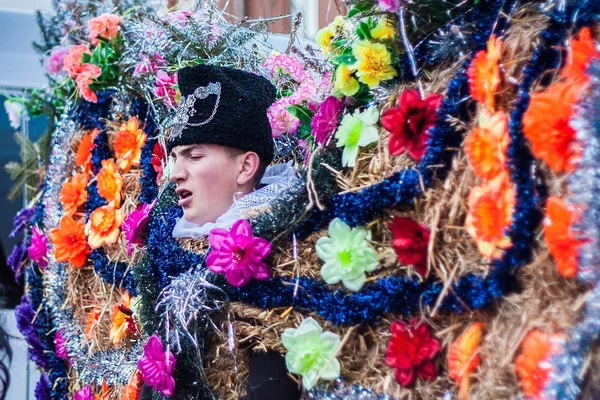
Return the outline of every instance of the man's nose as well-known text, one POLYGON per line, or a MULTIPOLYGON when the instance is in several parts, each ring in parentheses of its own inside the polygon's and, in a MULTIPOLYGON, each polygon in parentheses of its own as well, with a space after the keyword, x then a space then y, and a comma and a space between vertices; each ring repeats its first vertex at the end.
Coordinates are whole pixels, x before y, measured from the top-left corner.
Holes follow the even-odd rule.
POLYGON ((177 183, 185 179, 186 175, 186 173, 185 168, 183 168, 181 159, 176 159, 173 164, 173 166, 171 170, 170 179, 172 182, 177 183))

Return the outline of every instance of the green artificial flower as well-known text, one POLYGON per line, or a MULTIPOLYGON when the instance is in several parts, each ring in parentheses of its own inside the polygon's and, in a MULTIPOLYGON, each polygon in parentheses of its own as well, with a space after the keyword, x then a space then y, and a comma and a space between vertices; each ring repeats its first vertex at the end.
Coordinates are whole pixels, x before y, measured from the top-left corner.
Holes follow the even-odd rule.
POLYGON ((360 228, 351 228, 337 217, 329 224, 329 237, 321 237, 316 244, 316 251, 318 255, 325 263, 321 269, 322 276, 326 283, 333 284, 341 280, 344 286, 350 290, 357 291, 361 289, 366 280, 366 272, 371 272, 378 267, 377 255, 375 251, 369 244, 371 232, 360 228))
POLYGON ((336 334, 329 331, 323 332, 321 327, 314 319, 309 317, 303 321, 297 329, 291 328, 287 328, 282 335, 282 344, 288 351, 285 357, 287 369, 291 372, 302 376, 302 382, 304 387, 309 390, 316 384, 319 378, 325 380, 333 380, 340 376, 340 365, 338 360, 334 357, 340 346, 340 337, 336 334))
POLYGON ((337 142, 337 147, 344 147, 342 158, 342 166, 355 167, 359 146, 364 147, 378 140, 378 130, 376 124, 379 118, 379 110, 375 105, 362 112, 356 110, 352 115, 346 114, 342 120, 339 128, 335 135, 337 142))

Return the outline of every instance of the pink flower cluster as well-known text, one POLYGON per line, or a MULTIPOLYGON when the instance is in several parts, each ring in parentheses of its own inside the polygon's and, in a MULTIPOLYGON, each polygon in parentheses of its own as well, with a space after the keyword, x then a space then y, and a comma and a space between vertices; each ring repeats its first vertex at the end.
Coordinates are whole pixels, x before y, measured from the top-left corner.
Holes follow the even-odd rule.
POLYGON ((69 50, 67 48, 60 46, 55 46, 51 51, 49 56, 45 62, 45 67, 46 71, 50 74, 57 75, 63 71, 64 63, 64 59, 67 54, 69 54, 69 50))
POLYGON ((45 235, 34 226, 32 229, 32 234, 31 241, 30 245, 28 249, 28 255, 31 260, 37 263, 39 267, 44 268, 47 266, 48 262, 47 256, 48 248, 48 240, 45 235))
POLYGON ((154 73, 162 67, 167 66, 167 62, 157 51, 153 55, 149 56, 144 54, 140 54, 141 60, 135 67, 133 75, 136 76, 143 74, 150 73, 154 73))
POLYGON ((378 0, 378 5, 381 10, 381 11, 388 12, 396 12, 399 10, 401 3, 402 0, 378 0))
POLYGON ((163 103, 169 107, 175 108, 177 105, 177 101, 178 93, 177 84, 178 82, 176 73, 169 75, 166 71, 161 70, 156 73, 155 81, 156 85, 155 92, 156 96, 163 99, 163 103))
POLYGON ((119 16, 105 13, 88 21, 88 30, 89 32, 88 37, 94 46, 98 45, 100 41, 98 38, 109 40, 116 38, 119 30, 119 26, 121 19, 119 16))
POLYGON ((64 56, 64 69, 68 72, 70 77, 74 79, 83 98, 88 101, 93 102, 97 102, 97 95, 89 88, 89 84, 92 83, 92 80, 98 77, 102 74, 101 68, 96 65, 88 63, 83 63, 83 53, 91 54, 91 53, 87 45, 81 44, 83 45, 75 45, 71 47, 68 54, 64 56))
POLYGON ((252 278, 258 280, 265 280, 269 278, 270 274, 264 259, 270 253, 271 243, 265 239, 253 236, 251 226, 247 220, 238 220, 232 226, 230 231, 220 228, 213 229, 209 234, 210 252, 206 258, 206 266, 215 273, 223 273, 230 284, 235 287, 241 287, 247 284, 252 278))
POLYGON ((293 100, 290 95, 289 97, 283 97, 272 104, 269 108, 267 114, 272 130, 272 136, 276 138, 284 134, 292 134, 296 132, 301 124, 300 120, 287 111, 287 107, 291 105, 297 104, 291 100, 293 100))
POLYGON ((138 362, 138 366, 144 377, 145 383, 164 396, 170 397, 174 395, 175 383, 172 374, 175 365, 176 359, 172 352, 163 350, 163 343, 155 333, 150 338, 144 348, 144 354, 138 362))
POLYGON ((273 78, 278 78, 283 74, 287 74, 294 80, 297 82, 302 82, 306 74, 303 66, 297 58, 286 54, 278 53, 273 53, 264 61, 264 66, 270 73, 273 78))

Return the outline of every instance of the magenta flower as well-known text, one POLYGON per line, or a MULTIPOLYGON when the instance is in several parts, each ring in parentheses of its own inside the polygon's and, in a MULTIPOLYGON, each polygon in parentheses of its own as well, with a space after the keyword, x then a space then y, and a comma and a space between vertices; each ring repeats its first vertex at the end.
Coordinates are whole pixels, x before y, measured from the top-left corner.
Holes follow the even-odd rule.
POLYGON ((326 142, 332 132, 334 132, 338 125, 339 119, 343 106, 343 101, 334 96, 330 96, 321 103, 318 111, 314 116, 311 123, 312 130, 312 134, 317 144, 322 144, 326 142))
POLYGON ((62 330, 58 330, 55 334, 54 341, 56 349, 56 355, 60 358, 64 360, 68 360, 68 354, 66 346, 66 341, 62 334, 62 330))
POLYGON ((209 234, 210 252, 206 258, 206 265, 212 272, 224 274, 226 279, 232 286, 241 287, 247 284, 251 278, 259 280, 265 280, 269 278, 270 274, 264 259, 270 252, 271 244, 268 240, 253 236, 251 226, 247 220, 238 220, 232 226, 230 231, 220 228, 213 229, 209 234))
POLYGON ((144 347, 144 354, 137 364, 144 377, 145 382, 158 392, 164 396, 170 397, 174 394, 175 384, 172 374, 176 360, 175 356, 169 351, 164 351, 162 342, 158 336, 154 333, 150 338, 144 347))
POLYGON ((178 90, 177 87, 177 74, 169 75, 166 71, 161 70, 156 73, 156 78, 155 76, 156 83, 155 94, 159 97, 163 99, 164 104, 170 107, 176 107, 177 105, 178 90))
POLYGON ((127 251, 129 257, 133 249, 133 245, 139 245, 143 244, 142 235, 146 228, 148 223, 150 213, 156 201, 156 200, 150 204, 140 204, 135 210, 128 214, 128 215, 124 222, 122 229, 125 233, 125 237, 127 242, 127 251))
POLYGON ((274 52, 264 61, 264 66, 270 73, 272 77, 277 78, 284 74, 288 75, 297 82, 302 82, 305 76, 305 71, 303 66, 297 58, 283 53, 274 52))
POLYGON ((154 73, 162 67, 167 66, 167 61, 156 51, 152 56, 148 56, 144 54, 140 54, 141 60, 135 67, 133 75, 136 76, 143 74, 150 73, 154 73))
POLYGON ((42 268, 46 267, 48 263, 47 259, 48 245, 48 240, 46 236, 34 226, 32 229, 32 234, 31 241, 30 245, 28 249, 28 255, 30 259, 34 261, 42 268))
POLYGON ((288 112, 287 106, 293 105, 290 101, 290 97, 282 97, 282 98, 274 102, 269 108, 267 112, 268 119, 271 125, 272 131, 272 136, 276 138, 284 134, 292 134, 296 132, 301 124, 300 120, 288 112))
POLYGON ((378 5, 381 10, 381 11, 388 12, 396 12, 400 9, 401 0, 378 0, 378 5))
POLYGON ((65 55, 69 54, 69 50, 61 46, 54 46, 49 56, 45 62, 45 67, 47 73, 56 75, 60 73, 63 69, 64 64, 63 63, 65 55))
POLYGON ((74 394, 73 400, 94 400, 94 395, 91 386, 87 385, 81 389, 74 394))

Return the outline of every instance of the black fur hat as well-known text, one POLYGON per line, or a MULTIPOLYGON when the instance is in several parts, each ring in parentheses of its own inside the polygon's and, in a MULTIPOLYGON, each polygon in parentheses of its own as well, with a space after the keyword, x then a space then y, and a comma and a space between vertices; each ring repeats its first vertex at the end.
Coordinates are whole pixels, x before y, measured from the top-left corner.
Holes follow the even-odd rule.
POLYGON ((178 109, 170 130, 167 145, 169 153, 176 146, 201 143, 216 144, 256 152, 264 162, 269 163, 273 160, 273 142, 270 124, 267 117, 267 109, 275 100, 276 89, 268 80, 258 75, 237 69, 200 64, 196 66, 183 68, 178 73, 178 83, 181 94, 181 98, 178 109))

